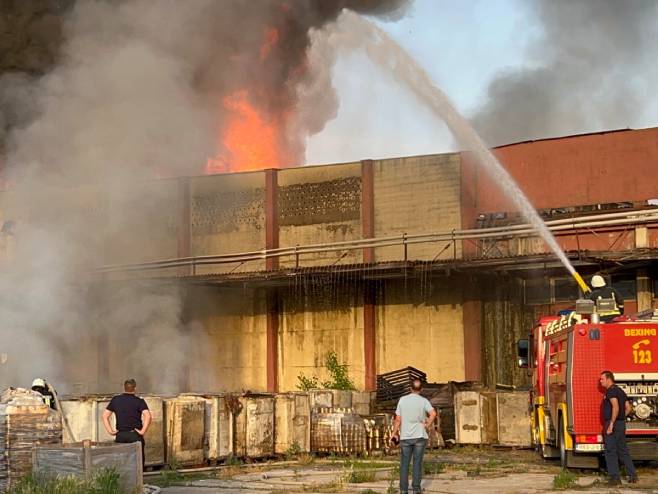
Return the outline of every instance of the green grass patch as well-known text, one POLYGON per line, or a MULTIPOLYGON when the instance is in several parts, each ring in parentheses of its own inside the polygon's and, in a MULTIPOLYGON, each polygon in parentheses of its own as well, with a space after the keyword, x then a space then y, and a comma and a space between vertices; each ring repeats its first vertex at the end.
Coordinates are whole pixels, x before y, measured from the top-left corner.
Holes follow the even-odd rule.
POLYGON ((577 481, 577 475, 565 469, 563 469, 554 477, 553 482, 553 489, 564 490, 571 488, 575 486, 577 481))
POLYGON ((113 469, 102 469, 95 472, 89 480, 83 479, 73 476, 62 476, 52 477, 35 474, 28 475, 22 479, 10 490, 8 494, 116 494, 120 489, 120 478, 118 472, 113 469))
POLYGON ((371 482, 375 481, 376 477, 376 472, 372 470, 353 470, 346 473, 345 478, 345 482, 350 483, 364 483, 371 482))
POLYGON ((423 475, 435 475, 443 473, 446 469, 446 464, 439 462, 423 462, 423 475))

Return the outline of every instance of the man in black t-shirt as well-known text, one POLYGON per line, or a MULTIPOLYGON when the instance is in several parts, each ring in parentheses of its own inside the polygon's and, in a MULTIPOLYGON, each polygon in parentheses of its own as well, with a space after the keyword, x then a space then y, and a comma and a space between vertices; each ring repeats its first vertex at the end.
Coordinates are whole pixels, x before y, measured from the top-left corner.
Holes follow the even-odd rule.
POLYGON ((115 436, 115 442, 120 443, 127 443, 140 442, 142 447, 142 467, 144 467, 145 457, 145 444, 144 437, 151 423, 151 414, 145 401, 141 398, 135 395, 136 387, 136 381, 133 379, 129 379, 124 382, 124 393, 113 397, 103 413, 103 423, 108 434, 115 436), (116 429, 112 428, 109 420, 113 413, 116 419, 116 429))
POLYGON ((606 465, 609 478, 608 485, 621 485, 619 466, 620 460, 625 465, 629 483, 636 483, 638 479, 635 468, 626 444, 626 434, 625 417, 631 413, 632 408, 624 391, 615 384, 614 375, 609 371, 603 371, 600 377, 600 384, 606 390, 602 406, 602 410, 604 429, 604 440, 606 465))

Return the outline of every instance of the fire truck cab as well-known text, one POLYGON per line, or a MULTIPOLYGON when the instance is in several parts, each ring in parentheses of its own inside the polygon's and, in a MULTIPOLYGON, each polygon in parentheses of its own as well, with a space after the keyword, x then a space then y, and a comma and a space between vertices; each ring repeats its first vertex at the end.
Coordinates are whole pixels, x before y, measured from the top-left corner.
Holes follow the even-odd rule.
POLYGON ((602 371, 609 370, 614 373, 616 382, 627 394, 634 409, 626 419, 628 446, 634 460, 658 460, 658 316, 652 311, 633 317, 618 316, 613 322, 600 322, 590 301, 579 300, 574 311, 559 317, 545 317, 534 327, 527 340, 519 340, 519 366, 528 368, 532 375, 531 404, 532 442, 545 458, 560 458, 563 467, 597 468, 604 449, 603 440, 604 427, 601 412, 604 390, 600 387, 599 378, 602 371))

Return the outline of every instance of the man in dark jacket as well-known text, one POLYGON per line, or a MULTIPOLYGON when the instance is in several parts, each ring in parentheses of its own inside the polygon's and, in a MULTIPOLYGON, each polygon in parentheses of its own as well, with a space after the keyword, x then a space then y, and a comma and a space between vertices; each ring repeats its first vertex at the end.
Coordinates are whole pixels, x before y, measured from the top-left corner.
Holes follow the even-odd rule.
POLYGON ((135 394, 136 390, 136 381, 133 379, 129 379, 124 382, 124 393, 113 397, 107 407, 102 416, 104 426, 108 434, 115 436, 115 442, 120 443, 127 443, 140 442, 142 447, 142 467, 144 467, 145 459, 145 442, 144 437, 150 425, 152 417, 146 402, 135 394), (116 429, 112 428, 109 420, 113 413, 116 419, 116 429))
POLYGON ((625 418, 632 412, 632 407, 624 391, 615 384, 614 375, 609 371, 602 371, 600 378, 600 384, 605 390, 605 395, 602 406, 604 429, 604 442, 606 466, 609 477, 608 484, 612 486, 621 485, 619 462, 622 461, 625 466, 629 482, 634 483, 638 482, 636 471, 626 443, 626 433, 625 418))

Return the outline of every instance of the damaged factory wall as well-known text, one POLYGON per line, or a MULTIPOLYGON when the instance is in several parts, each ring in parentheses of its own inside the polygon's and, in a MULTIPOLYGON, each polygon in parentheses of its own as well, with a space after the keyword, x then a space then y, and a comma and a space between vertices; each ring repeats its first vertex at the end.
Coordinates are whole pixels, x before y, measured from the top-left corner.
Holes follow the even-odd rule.
MULTIPOLYGON (((176 180, 157 180, 153 181, 143 181, 132 185, 111 187, 99 192, 108 196, 107 227, 107 235, 108 241, 103 250, 104 256, 103 264, 124 264, 167 259, 178 257, 179 201, 178 192, 178 185, 176 180)), ((174 274, 172 269, 157 274, 160 276, 174 274)), ((102 230, 102 225, 95 225, 96 229, 102 230)))
POLYGON ((249 390, 254 391, 266 391, 266 304, 264 291, 246 287, 230 287, 194 286, 189 288, 186 298, 186 306, 183 317, 187 326, 194 332, 190 348, 191 362, 187 369, 187 377, 186 390, 204 392, 249 390))
MULTIPOLYGON (((279 242, 282 247, 337 242, 362 238, 361 221, 361 163, 350 163, 327 166, 308 167, 280 170, 278 176, 278 208, 279 242)), ((357 250, 348 250, 305 255, 300 261, 300 266, 313 266, 331 264, 347 264, 361 262, 361 252, 357 250)), ((281 267, 294 267, 295 258, 282 258, 280 262, 281 267)))
POLYGON ((317 376, 321 381, 329 378, 325 365, 326 355, 331 351, 336 352, 339 361, 349 366, 349 375, 359 388, 364 381, 363 334, 363 284, 346 274, 307 279, 279 292, 281 303, 281 310, 279 329, 279 390, 284 391, 296 390, 299 375, 303 374, 307 377, 317 376))
MULTIPOLYGON (((191 255, 197 256, 226 254, 262 250, 265 245, 265 172, 260 172, 245 173, 195 177, 190 179, 191 255)), ((262 270, 266 266, 264 261, 251 261, 242 265, 232 264, 197 266, 196 273, 200 274, 262 270)))
POLYGON ((382 283, 377 294, 376 307, 376 351, 377 373, 382 373, 408 366, 413 366, 427 373, 429 380, 436 382, 446 382, 450 380, 463 381, 465 373, 464 356, 463 312, 460 278, 446 278, 426 278, 403 280, 388 280, 382 283))
POLYGON ((486 385, 493 387, 498 384, 510 386, 524 386, 529 385, 530 379, 527 374, 527 369, 518 369, 516 356, 518 339, 527 338, 534 323, 532 311, 526 310, 524 306, 522 281, 514 278, 498 277, 481 277, 479 281, 483 298, 482 326, 483 342, 483 380, 486 385))
MULTIPOLYGON (((461 228, 460 195, 460 155, 456 153, 377 160, 373 162, 374 170, 375 237, 381 237, 406 234, 450 231, 461 228)), ((448 259, 461 256, 461 245, 455 252, 450 244, 417 244, 408 246, 408 260, 418 260, 448 259)), ((378 262, 382 261, 401 260, 405 257, 402 245, 377 249, 375 256, 378 262)))

